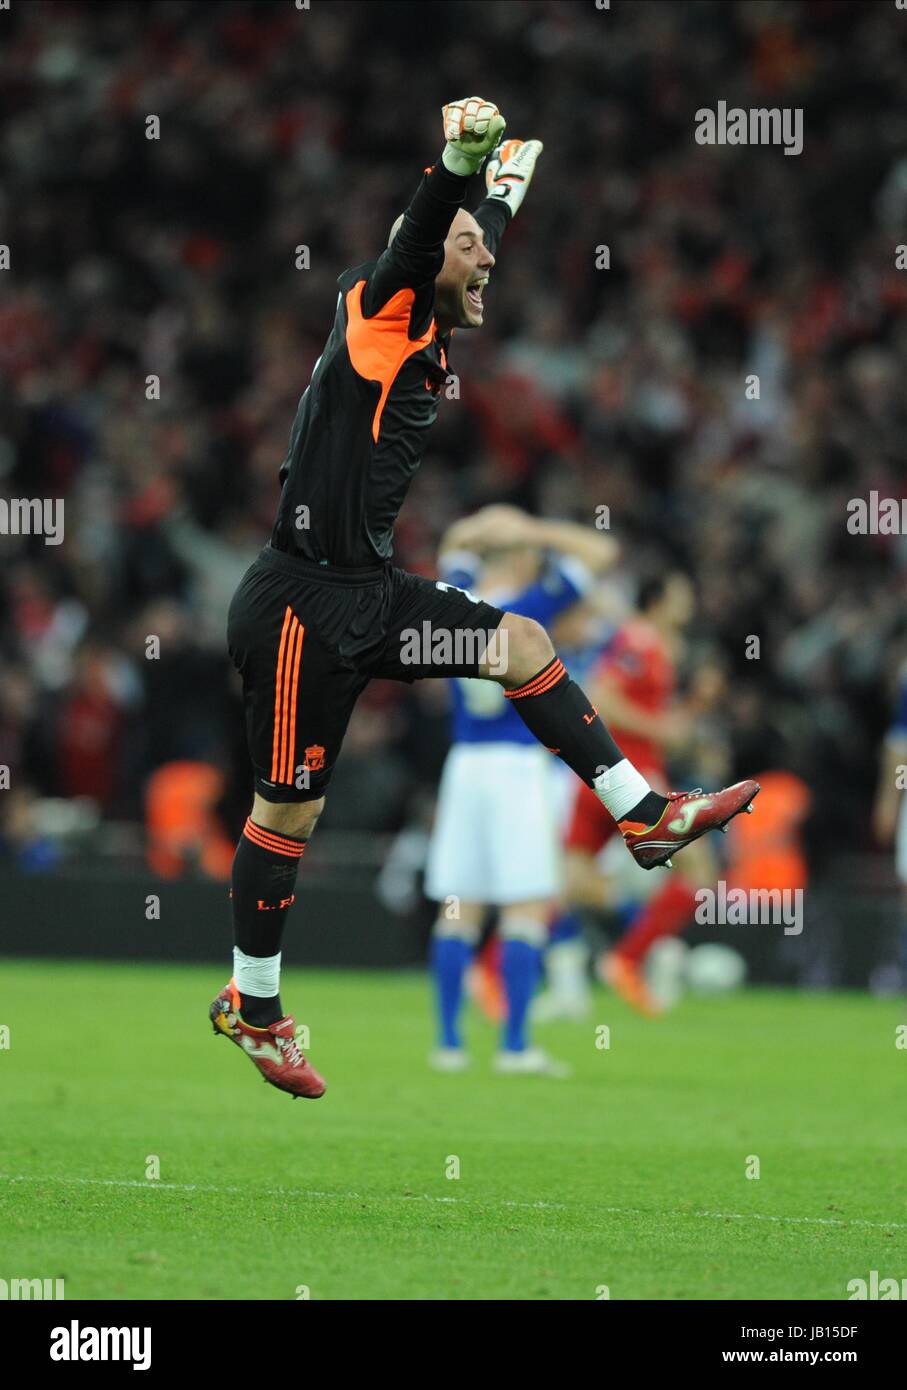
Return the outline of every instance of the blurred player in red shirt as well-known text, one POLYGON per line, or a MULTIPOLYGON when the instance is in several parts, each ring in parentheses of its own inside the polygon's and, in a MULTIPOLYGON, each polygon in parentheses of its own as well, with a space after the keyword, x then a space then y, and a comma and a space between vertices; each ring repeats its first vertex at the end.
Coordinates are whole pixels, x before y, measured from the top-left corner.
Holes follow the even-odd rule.
MULTIPOLYGON (((624 624, 609 643, 588 682, 589 698, 652 786, 665 794, 669 788, 665 764, 667 753, 689 741, 695 720, 717 700, 723 689, 723 678, 713 665, 698 670, 691 691, 681 703, 676 697, 676 664, 682 649, 682 635, 696 609, 692 581, 681 571, 669 571, 644 583, 639 592, 637 613, 624 624)), ((691 918, 696 904, 695 885, 715 879, 715 861, 710 849, 699 841, 689 847, 683 866, 647 902, 628 933, 601 963, 604 980, 634 1007, 651 1016, 660 1009, 648 990, 640 967, 654 940, 681 931, 691 918)), ((596 860, 618 829, 596 796, 584 783, 579 785, 566 836, 566 896, 570 907, 605 907, 611 899, 611 889, 596 860)))

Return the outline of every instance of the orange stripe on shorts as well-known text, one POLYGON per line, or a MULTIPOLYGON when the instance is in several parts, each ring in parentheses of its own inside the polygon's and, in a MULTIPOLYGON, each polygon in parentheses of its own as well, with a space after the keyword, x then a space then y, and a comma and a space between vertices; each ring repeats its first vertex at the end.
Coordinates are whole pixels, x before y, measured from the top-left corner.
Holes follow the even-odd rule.
POLYGON ((295 702, 298 685, 298 674, 301 655, 303 629, 294 616, 292 625, 284 673, 283 692, 282 731, 281 735, 282 751, 277 781, 289 784, 292 780, 294 746, 295 742, 295 702))
POLYGON ((272 764, 271 773, 271 780, 275 782, 279 780, 278 774, 281 746, 280 740, 284 658, 287 642, 287 636, 294 618, 291 608, 287 605, 280 642, 277 661, 272 764))

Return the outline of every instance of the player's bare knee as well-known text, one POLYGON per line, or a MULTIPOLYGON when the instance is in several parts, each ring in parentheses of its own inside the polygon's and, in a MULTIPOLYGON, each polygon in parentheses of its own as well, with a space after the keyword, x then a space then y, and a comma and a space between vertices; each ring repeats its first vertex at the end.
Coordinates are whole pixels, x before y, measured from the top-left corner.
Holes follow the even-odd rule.
POLYGON ((257 793, 254 799, 252 819, 258 825, 295 839, 308 839, 312 834, 325 804, 325 798, 299 803, 277 803, 268 801, 257 793))
POLYGON ((438 914, 433 929, 433 935, 436 940, 453 938, 474 946, 479 940, 483 915, 482 905, 462 901, 455 895, 449 895, 439 906, 438 914))
POLYGON ((554 648, 546 629, 535 620, 507 612, 498 632, 504 640, 498 653, 499 661, 496 669, 490 671, 491 677, 508 689, 516 688, 527 681, 551 661, 554 656, 554 648))
POLYGON ((499 935, 503 941, 520 941, 540 949, 546 945, 548 937, 547 919, 543 912, 531 911, 532 905, 522 905, 506 909, 501 913, 499 921, 499 935))

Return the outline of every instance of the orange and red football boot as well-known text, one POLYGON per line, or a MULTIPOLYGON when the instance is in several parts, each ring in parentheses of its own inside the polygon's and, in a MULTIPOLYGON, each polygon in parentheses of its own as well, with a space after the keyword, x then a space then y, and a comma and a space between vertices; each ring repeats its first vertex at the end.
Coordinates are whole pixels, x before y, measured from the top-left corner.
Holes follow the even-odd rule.
POLYGON ((629 1005, 644 1016, 651 1018, 659 1016, 664 1010, 651 993, 646 983, 644 975, 639 963, 613 951, 604 954, 597 963, 596 972, 601 980, 611 988, 629 1005))
POLYGON ((228 1037, 243 1050, 257 1068, 266 1082, 296 1098, 320 1098, 325 1092, 325 1082, 304 1056, 296 1043, 294 1018, 287 1016, 265 1028, 259 1028, 246 1024, 241 1017, 241 997, 232 979, 210 1005, 209 1015, 216 1035, 228 1037))
POLYGON ((621 828, 625 841, 637 863, 646 870, 662 865, 671 866, 671 855, 709 831, 724 828, 731 819, 742 811, 752 811, 751 803, 760 790, 759 783, 746 779, 716 793, 703 793, 701 789, 685 793, 668 793, 668 803, 655 825, 646 827, 622 821, 621 828))

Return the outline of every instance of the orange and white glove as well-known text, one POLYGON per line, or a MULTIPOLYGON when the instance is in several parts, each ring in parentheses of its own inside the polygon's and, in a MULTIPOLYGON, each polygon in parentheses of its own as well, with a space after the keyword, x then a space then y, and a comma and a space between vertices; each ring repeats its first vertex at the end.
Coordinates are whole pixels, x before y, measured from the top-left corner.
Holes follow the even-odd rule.
POLYGON ((523 141, 516 139, 509 139, 500 144, 489 156, 485 171, 485 181, 489 197, 503 202, 510 208, 512 215, 517 212, 527 191, 534 172, 536 162, 543 149, 543 143, 538 140, 523 141))
POLYGON ((495 105, 477 96, 450 102, 442 108, 444 131, 446 143, 441 160, 449 171, 464 176, 472 175, 478 170, 486 156, 495 149, 503 134, 506 123, 495 105))

